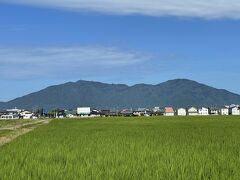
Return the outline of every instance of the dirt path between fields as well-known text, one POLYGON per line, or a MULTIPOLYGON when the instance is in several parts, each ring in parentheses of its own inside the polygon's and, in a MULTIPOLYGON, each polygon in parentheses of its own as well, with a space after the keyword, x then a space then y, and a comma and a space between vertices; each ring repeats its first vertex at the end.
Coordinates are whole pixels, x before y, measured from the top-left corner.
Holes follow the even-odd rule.
POLYGON ((11 125, 7 125, 1 128, 0 127, 0 131, 3 130, 11 131, 11 132, 2 137, 0 137, 0 147, 10 142, 18 137, 27 133, 33 130, 37 127, 41 125, 47 124, 52 120, 48 119, 46 120, 38 120, 31 122, 29 122, 21 124, 11 125))

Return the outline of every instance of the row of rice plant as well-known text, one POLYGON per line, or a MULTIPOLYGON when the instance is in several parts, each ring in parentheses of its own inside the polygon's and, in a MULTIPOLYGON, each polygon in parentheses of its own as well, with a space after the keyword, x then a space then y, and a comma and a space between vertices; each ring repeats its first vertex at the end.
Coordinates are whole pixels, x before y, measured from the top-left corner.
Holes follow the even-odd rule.
POLYGON ((174 117, 168 118, 162 117, 144 118, 146 117, 134 118, 105 118, 81 120, 73 119, 54 120, 48 125, 42 126, 27 134, 0 148, 0 179, 186 179, 240 179, 240 117, 215 117, 174 117))

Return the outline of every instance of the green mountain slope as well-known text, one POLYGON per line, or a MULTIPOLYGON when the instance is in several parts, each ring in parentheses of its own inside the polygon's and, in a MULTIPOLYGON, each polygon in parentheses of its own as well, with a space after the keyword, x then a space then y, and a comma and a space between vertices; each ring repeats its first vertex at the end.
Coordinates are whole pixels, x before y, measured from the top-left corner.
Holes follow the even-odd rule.
POLYGON ((217 89, 190 80, 182 79, 175 79, 177 80, 172 80, 156 85, 138 84, 133 86, 129 86, 120 84, 110 84, 88 81, 71 82, 59 85, 49 87, 43 90, 0 104, 0 109, 16 107, 22 108, 26 108, 30 109, 34 107, 42 107, 46 109, 60 108, 71 109, 81 106, 89 106, 103 109, 108 108, 127 108, 148 107, 161 106, 159 107, 170 106, 178 107, 195 106, 215 106, 235 103, 240 105, 240 96, 225 90, 217 89))

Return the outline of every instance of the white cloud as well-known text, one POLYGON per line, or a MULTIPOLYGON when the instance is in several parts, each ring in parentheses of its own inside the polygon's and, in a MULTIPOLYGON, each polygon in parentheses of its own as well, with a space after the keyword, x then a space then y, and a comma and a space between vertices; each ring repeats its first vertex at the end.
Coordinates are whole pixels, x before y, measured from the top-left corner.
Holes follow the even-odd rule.
POLYGON ((0 0, 1 2, 32 5, 52 7, 55 8, 61 8, 76 11, 94 11, 104 13, 110 13, 123 15, 134 14, 139 14, 153 16, 168 16, 195 17, 205 18, 209 19, 214 18, 229 18, 240 19, 240 0, 0 0))
POLYGON ((151 59, 151 56, 138 52, 124 51, 117 48, 109 47, 98 47, 48 47, 8 48, 0 48, 0 77, 5 79, 42 77, 57 76, 69 76, 71 75, 76 76, 86 74, 100 74, 96 72, 99 71, 108 69, 116 71, 119 68, 124 67, 128 67, 137 64, 142 63, 151 59))

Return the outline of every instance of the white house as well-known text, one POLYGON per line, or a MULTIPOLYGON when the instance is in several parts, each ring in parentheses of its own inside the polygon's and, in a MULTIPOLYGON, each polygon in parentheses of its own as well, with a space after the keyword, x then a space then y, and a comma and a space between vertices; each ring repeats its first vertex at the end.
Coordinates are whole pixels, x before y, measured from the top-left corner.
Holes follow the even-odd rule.
POLYGON ((160 107, 155 107, 151 110, 155 113, 160 112, 160 107))
POLYGON ((204 107, 200 108, 198 111, 199 115, 204 116, 209 115, 209 109, 204 107))
POLYGON ((178 108, 177 111, 177 115, 180 116, 186 116, 187 114, 187 113, 186 109, 182 108, 178 108))
POLYGON ((166 107, 164 111, 164 116, 174 116, 174 111, 172 107, 166 107))
POLYGON ((7 109, 6 111, 13 114, 18 114, 23 111, 23 110, 15 108, 13 109, 7 109))
POLYGON ((1 115, 0 118, 1 120, 5 120, 18 119, 18 116, 14 114, 8 114, 4 115, 1 115))
POLYGON ((234 107, 230 108, 231 114, 232 115, 240 115, 240 111, 239 107, 235 106, 237 107, 234 107))
POLYGON ((33 113, 32 113, 28 111, 23 111, 20 113, 20 117, 22 117, 24 119, 31 119, 33 117, 33 113))
POLYGON ((229 115, 229 108, 225 107, 222 107, 220 110, 220 114, 223 115, 229 115))
POLYGON ((209 114, 212 115, 219 115, 220 112, 218 108, 212 107, 210 108, 209 109, 209 114))
POLYGON ((197 116, 198 114, 198 109, 194 107, 192 107, 188 109, 188 115, 191 116, 197 116))

